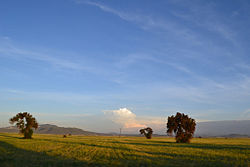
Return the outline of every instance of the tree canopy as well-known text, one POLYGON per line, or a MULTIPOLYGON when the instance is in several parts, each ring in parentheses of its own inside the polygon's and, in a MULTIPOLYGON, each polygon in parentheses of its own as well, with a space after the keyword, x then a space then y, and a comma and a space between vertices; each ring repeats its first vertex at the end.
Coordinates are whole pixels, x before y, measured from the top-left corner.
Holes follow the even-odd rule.
POLYGON ((17 115, 10 119, 10 123, 12 124, 16 123, 16 126, 20 129, 20 133, 23 134, 24 134, 24 138, 27 139, 28 139, 32 138, 33 130, 33 128, 36 129, 38 128, 38 124, 35 118, 30 114, 26 112, 22 112, 24 113, 18 113, 17 115))
POLYGON ((167 132, 170 136, 174 132, 176 136, 176 142, 179 143, 189 143, 191 139, 193 136, 195 129, 196 123, 194 119, 188 117, 188 115, 186 115, 183 113, 181 113, 177 112, 175 116, 173 115, 169 117, 168 116, 167 128, 167 132))
POLYGON ((140 128, 140 133, 145 135, 145 136, 147 139, 151 139, 152 137, 153 132, 152 128, 148 127, 147 128, 141 129, 140 128))

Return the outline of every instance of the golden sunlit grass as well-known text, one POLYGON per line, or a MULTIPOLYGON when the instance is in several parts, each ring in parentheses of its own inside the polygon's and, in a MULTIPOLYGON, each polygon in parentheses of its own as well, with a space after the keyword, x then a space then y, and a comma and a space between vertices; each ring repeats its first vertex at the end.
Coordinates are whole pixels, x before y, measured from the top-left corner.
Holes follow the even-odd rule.
POLYGON ((87 136, 71 136, 64 138, 60 135, 39 135, 35 134, 32 139, 21 139, 20 135, 16 134, 0 133, 0 166, 8 167, 17 166, 85 166, 155 166, 250 166, 250 139, 236 139, 214 138, 193 138, 190 144, 185 144, 175 143, 175 140, 172 138, 154 137, 150 140, 143 137, 121 137, 87 136))

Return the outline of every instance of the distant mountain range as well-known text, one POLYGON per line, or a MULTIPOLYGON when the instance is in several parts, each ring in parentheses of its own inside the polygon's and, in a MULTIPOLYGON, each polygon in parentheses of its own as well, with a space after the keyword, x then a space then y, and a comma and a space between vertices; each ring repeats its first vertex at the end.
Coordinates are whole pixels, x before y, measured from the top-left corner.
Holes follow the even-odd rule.
MULTIPOLYGON (((197 125, 195 135, 197 137, 201 136, 202 137, 250 137, 250 120, 243 120, 235 121, 237 120, 234 120, 230 121, 221 121, 201 122, 197 123, 197 125)), ((120 134, 115 133, 98 133, 87 131, 77 128, 71 128, 59 127, 55 125, 45 124, 43 124, 38 127, 38 129, 34 131, 34 133, 43 134, 56 134, 60 135, 67 134, 77 135, 96 136, 116 136, 120 134)), ((9 126, 11 127, 0 128, 0 132, 18 133, 18 129, 13 126, 9 126)), ((130 136, 141 136, 138 134, 139 135, 132 134, 123 134, 121 135, 130 136)), ((165 136, 165 133, 164 135, 160 135, 154 134, 154 136, 165 136)), ((165 131, 165 128, 164 130, 161 131, 165 131)))
MULTIPOLYGON (((106 134, 98 133, 87 131, 81 130, 83 129, 75 128, 71 128, 59 127, 55 125, 45 124, 41 124, 43 125, 39 125, 38 129, 34 131, 34 133, 43 134, 56 134, 60 135, 67 134, 78 135, 93 136, 104 135, 108 135, 106 134)), ((19 132, 17 128, 18 127, 12 126, 4 128, 0 128, 0 132, 18 133, 19 132)))

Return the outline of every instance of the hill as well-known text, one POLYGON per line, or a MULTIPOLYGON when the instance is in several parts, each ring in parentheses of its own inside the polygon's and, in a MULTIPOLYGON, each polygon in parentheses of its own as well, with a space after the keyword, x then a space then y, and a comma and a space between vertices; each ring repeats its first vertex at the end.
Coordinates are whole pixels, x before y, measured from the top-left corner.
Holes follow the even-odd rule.
MULTIPOLYGON (((43 125, 39 125, 38 129, 34 131, 34 133, 41 134, 68 134, 77 135, 94 136, 103 135, 105 134, 98 133, 87 131, 77 128, 73 128, 59 127, 55 125, 47 124, 41 124, 43 125)), ((0 132, 18 133, 18 129, 14 126, 10 126, 12 127, 0 128, 0 132)))
POLYGON ((34 132, 40 134, 64 134, 81 135, 92 136, 101 135, 98 133, 92 132, 83 130, 78 128, 61 127, 59 127, 55 125, 45 124, 41 124, 43 125, 40 125, 38 129, 34 132))

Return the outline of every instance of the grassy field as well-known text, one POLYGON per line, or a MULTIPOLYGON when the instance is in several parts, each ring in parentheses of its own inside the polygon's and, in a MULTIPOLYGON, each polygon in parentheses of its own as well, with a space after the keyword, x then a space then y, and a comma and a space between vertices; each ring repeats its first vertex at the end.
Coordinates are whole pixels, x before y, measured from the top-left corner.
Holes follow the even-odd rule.
POLYGON ((42 166, 56 166, 60 167, 65 166, 130 166, 138 166, 142 167, 151 166, 181 166, 185 167, 192 166, 213 166, 250 166, 250 139, 235 139, 213 138, 194 138, 190 144, 185 144, 175 143, 174 138, 164 138, 156 137, 150 140, 140 137, 117 137, 71 136, 66 138, 56 135, 34 135, 32 139, 21 139, 20 135, 16 134, 0 133, 0 166, 3 167, 42 166))

